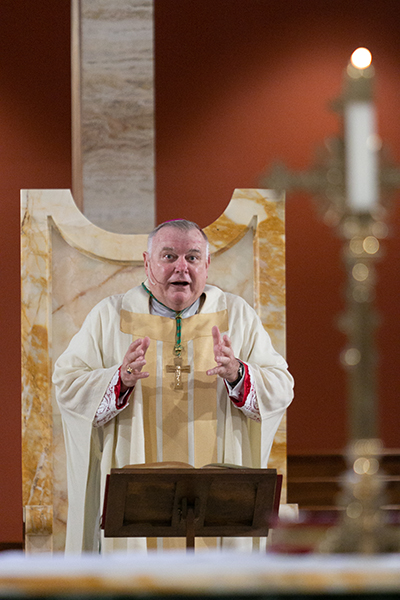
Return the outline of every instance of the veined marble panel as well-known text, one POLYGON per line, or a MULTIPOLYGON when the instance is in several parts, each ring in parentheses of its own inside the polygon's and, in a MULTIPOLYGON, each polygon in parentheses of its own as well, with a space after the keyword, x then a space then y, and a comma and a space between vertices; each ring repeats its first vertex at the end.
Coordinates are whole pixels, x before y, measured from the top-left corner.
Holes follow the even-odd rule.
MULTIPOLYGON (((51 239, 52 267, 51 271, 52 287, 52 364, 66 348, 71 338, 80 328, 86 316, 95 305, 105 297, 118 293, 123 293, 144 280, 144 269, 142 264, 132 265, 124 265, 108 262, 106 258, 88 256, 70 245, 63 239, 53 222, 50 233, 51 239)), ((53 500, 54 506, 53 543, 54 551, 63 550, 65 543, 65 536, 67 512, 67 498, 66 459, 63 439, 62 422, 57 402, 53 393, 52 403, 53 419, 53 478, 53 500)), ((146 246, 145 238, 143 240, 143 251, 146 246)))
POLYGON ((81 116, 84 213, 92 222, 107 230, 122 233, 136 233, 153 230, 155 221, 154 172, 154 114, 153 69, 153 0, 80 0, 81 10, 81 116))
MULTIPOLYGON (((209 239, 212 258, 209 274, 209 282, 219 286, 223 289, 242 296, 255 308, 270 336, 275 349, 285 357, 286 351, 285 267, 285 215, 284 196, 277 194, 271 190, 251 189, 236 189, 229 204, 220 218, 205 229, 209 239)), ((281 499, 286 503, 287 493, 286 462, 287 450, 286 417, 284 417, 278 429, 268 463, 270 467, 284 474, 281 499)), ((249 421, 254 457, 260 457, 260 441, 261 431, 258 423, 249 421)))
MULTIPOLYGON (((147 242, 147 235, 123 235, 103 230, 89 222, 77 208, 69 190, 23 191, 21 204, 22 248, 22 388, 23 502, 25 510, 27 545, 28 552, 57 551, 64 547, 67 506, 67 490, 61 418, 53 394, 51 379, 53 364, 80 326, 91 308, 106 296, 124 292, 144 280, 143 255, 147 242)), ((210 241, 211 263, 208 281, 227 291, 241 295, 257 310, 278 351, 285 353, 284 199, 267 190, 235 190, 232 200, 222 216, 205 229, 210 241)), ((286 422, 282 421, 276 436, 269 463, 284 475, 283 501, 286 497, 286 422)), ((254 457, 260 455, 260 425, 250 421, 254 457)))

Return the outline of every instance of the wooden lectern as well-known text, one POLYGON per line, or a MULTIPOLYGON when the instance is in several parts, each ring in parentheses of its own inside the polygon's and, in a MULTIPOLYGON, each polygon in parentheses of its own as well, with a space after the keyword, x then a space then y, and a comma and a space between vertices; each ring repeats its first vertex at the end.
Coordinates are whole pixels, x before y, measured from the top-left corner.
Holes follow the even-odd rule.
POLYGON ((271 521, 277 516, 282 476, 277 475, 276 469, 225 468, 210 466, 199 469, 191 468, 149 468, 145 466, 137 468, 127 467, 119 469, 112 469, 108 479, 104 502, 102 525, 106 537, 186 537, 186 549, 194 549, 196 536, 215 537, 246 536, 250 537, 267 536, 271 521))

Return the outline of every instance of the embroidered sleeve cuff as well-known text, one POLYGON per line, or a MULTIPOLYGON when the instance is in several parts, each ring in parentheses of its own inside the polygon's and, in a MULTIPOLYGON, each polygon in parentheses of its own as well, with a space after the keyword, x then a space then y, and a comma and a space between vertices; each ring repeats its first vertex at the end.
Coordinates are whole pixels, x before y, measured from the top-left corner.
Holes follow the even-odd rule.
POLYGON ((248 417, 259 422, 261 420, 253 376, 251 371, 251 367, 242 361, 245 368, 245 373, 242 381, 232 390, 226 383, 228 394, 233 404, 243 412, 248 417))
POLYGON ((112 419, 124 408, 128 405, 129 398, 132 388, 128 389, 121 397, 120 394, 121 386, 120 367, 115 373, 97 410, 93 422, 93 427, 99 427, 104 425, 112 419))
POLYGON ((241 361, 244 367, 244 372, 243 376, 233 389, 229 383, 230 382, 225 381, 225 385, 229 396, 232 402, 238 407, 240 407, 244 405, 247 393, 246 389, 248 388, 249 380, 249 370, 247 365, 241 361))

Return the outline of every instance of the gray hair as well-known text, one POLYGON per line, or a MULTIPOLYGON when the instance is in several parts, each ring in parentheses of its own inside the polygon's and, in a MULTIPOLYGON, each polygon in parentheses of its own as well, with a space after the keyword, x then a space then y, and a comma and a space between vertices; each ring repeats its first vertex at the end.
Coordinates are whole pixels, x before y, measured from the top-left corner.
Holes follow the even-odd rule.
POLYGON ((206 243, 206 259, 208 259, 209 253, 209 244, 207 236, 205 233, 195 222, 183 219, 172 220, 166 221, 157 226, 148 236, 147 249, 149 256, 151 255, 152 244, 154 236, 158 233, 159 230, 165 227, 172 227, 178 229, 178 230, 187 232, 195 229, 199 231, 204 239, 206 243))

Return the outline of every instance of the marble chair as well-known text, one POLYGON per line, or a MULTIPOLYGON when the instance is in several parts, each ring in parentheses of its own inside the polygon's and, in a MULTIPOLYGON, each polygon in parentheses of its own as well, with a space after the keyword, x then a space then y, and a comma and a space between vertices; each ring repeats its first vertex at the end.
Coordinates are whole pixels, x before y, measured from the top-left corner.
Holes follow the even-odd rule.
MULTIPOLYGON (((104 297, 125 291, 144 280, 142 253, 146 249, 147 235, 124 235, 107 232, 90 223, 77 208, 69 190, 36 190, 21 192, 22 256, 22 450, 23 496, 26 553, 62 551, 64 547, 67 507, 67 493, 65 459, 61 419, 52 388, 51 377, 54 362, 80 327, 89 310, 104 297)), ((285 356, 285 267, 284 198, 269 190, 237 189, 222 216, 206 228, 212 257, 208 282, 217 284, 223 289, 243 296, 258 312, 278 351, 285 356)), ((276 436, 269 463, 284 476, 282 503, 286 502, 286 422, 284 418, 276 436)), ((260 455, 260 429, 257 423, 251 422, 254 456, 260 455)))

